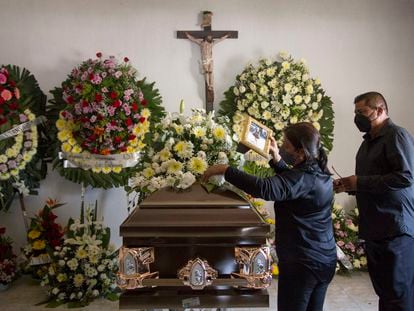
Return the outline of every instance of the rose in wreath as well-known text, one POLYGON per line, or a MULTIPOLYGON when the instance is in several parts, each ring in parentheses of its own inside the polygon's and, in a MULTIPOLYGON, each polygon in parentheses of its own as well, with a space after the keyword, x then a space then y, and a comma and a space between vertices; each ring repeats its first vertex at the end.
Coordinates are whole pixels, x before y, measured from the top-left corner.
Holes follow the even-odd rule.
POLYGON ((95 187, 107 188, 126 184, 129 176, 134 172, 134 165, 125 165, 122 159, 138 158, 150 135, 151 122, 159 120, 164 114, 164 110, 160 105, 161 99, 157 90, 153 88, 154 83, 149 84, 142 80, 137 80, 137 72, 131 65, 127 57, 120 63, 115 57, 103 58, 101 53, 97 53, 97 58, 87 60, 74 69, 66 80, 62 83, 62 87, 53 90, 54 99, 48 113, 51 120, 55 122, 56 128, 52 138, 55 142, 52 147, 52 154, 54 158, 54 165, 62 175, 72 181, 95 187), (71 157, 75 165, 65 166, 59 154, 66 158, 71 157), (119 161, 105 161, 112 158, 119 161))
POLYGON ((21 195, 36 194, 36 188, 39 187, 39 181, 46 176, 46 165, 43 160, 44 148, 45 144, 44 139, 42 122, 46 104, 46 97, 40 89, 36 80, 32 74, 26 69, 21 69, 16 66, 9 65, 0 67, 0 210, 9 208, 16 193, 20 192, 21 195))

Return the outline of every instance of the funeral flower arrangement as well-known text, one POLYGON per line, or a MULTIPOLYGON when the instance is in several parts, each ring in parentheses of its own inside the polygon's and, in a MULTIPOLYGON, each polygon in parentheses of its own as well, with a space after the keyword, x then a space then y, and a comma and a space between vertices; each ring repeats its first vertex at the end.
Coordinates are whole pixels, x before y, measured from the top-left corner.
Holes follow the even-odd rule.
POLYGON ((62 88, 55 88, 52 92, 54 99, 49 110, 49 118, 57 125, 53 137, 55 143, 53 147, 54 165, 63 176, 73 181, 96 187, 108 188, 114 186, 125 185, 139 157, 139 153, 145 145, 151 122, 157 122, 164 114, 158 90, 153 88, 154 83, 149 84, 142 80, 137 80, 137 72, 131 65, 127 57, 121 63, 114 56, 104 59, 101 53, 97 53, 97 59, 88 59, 72 70, 71 74, 62 84, 62 88), (68 168, 64 169, 64 162, 59 157, 59 153, 73 165, 68 168), (128 165, 126 159, 132 159, 128 165))
MULTIPOLYGON (((334 234, 337 244, 349 259, 355 269, 367 269, 367 260, 363 246, 363 242, 359 240, 358 233, 358 208, 354 209, 347 214, 340 204, 334 203, 332 217, 334 229, 334 234)), ((338 263, 340 272, 346 271, 346 269, 343 265, 338 263)))
POLYGON ((38 213, 31 220, 30 226, 27 235, 28 244, 24 247, 23 252, 26 261, 24 270, 35 278, 40 279, 48 272, 54 248, 62 245, 64 232, 62 227, 58 224, 55 221, 57 217, 52 211, 56 208, 63 205, 52 199, 48 199, 44 207, 38 211, 38 213))
POLYGON ((12 241, 9 237, 5 236, 6 228, 0 228, 0 285, 4 286, 9 284, 15 279, 17 270, 16 260, 16 256, 12 249, 12 241))
POLYGON ((87 210, 84 218, 83 207, 80 219, 75 220, 69 219, 65 238, 62 246, 55 247, 52 257, 52 262, 46 274, 41 283, 42 286, 48 286, 48 292, 50 299, 47 306, 57 306, 67 302, 69 307, 80 307, 84 306, 97 297, 104 297, 111 300, 117 299, 115 281, 115 275, 117 271, 117 253, 112 245, 109 244, 110 238, 110 229, 106 227, 101 221, 96 221, 96 205, 94 210, 87 210))
POLYGON ((239 156, 235 149, 236 145, 231 137, 231 133, 227 125, 229 120, 225 117, 216 117, 213 112, 206 113, 204 109, 193 109, 191 116, 185 116, 181 113, 169 114, 156 126, 152 144, 148 148, 140 164, 140 170, 131 180, 131 187, 141 194, 140 199, 142 199, 148 194, 167 186, 177 189, 185 189, 190 187, 204 172, 211 165, 219 163, 238 164, 239 156))
POLYGON ((221 107, 219 113, 230 117, 233 123, 232 128, 237 137, 241 137, 245 115, 253 117, 274 131, 275 140, 281 140, 283 129, 291 124, 304 121, 310 122, 320 131, 323 144, 328 151, 332 149, 334 118, 331 99, 325 94, 319 79, 312 78, 305 60, 296 61, 286 53, 280 53, 280 60, 261 59, 257 65, 249 64, 236 78, 235 84, 226 91, 224 100, 220 103, 221 107))
POLYGON ((0 209, 8 209, 17 191, 23 195, 36 194, 35 190, 39 185, 39 181, 46 175, 46 164, 42 161, 43 148, 39 148, 41 130, 38 124, 42 122, 42 118, 36 118, 44 113, 46 102, 46 97, 40 89, 33 75, 28 70, 9 65, 0 67, 0 209))

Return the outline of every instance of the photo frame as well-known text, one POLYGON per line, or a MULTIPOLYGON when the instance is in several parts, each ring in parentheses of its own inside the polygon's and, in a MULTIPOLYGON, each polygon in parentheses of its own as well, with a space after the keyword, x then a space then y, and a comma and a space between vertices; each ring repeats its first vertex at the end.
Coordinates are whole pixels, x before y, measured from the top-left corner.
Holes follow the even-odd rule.
POLYGON ((268 158, 269 154, 270 138, 274 132, 272 130, 261 123, 255 119, 249 116, 245 116, 245 122, 240 141, 240 143, 266 158, 268 158))

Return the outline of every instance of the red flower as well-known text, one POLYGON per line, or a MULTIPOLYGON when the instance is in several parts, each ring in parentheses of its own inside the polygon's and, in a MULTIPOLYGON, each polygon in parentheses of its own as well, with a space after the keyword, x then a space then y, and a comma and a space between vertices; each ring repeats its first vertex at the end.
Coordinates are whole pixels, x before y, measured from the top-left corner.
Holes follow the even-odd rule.
POLYGON ((101 94, 96 94, 95 97, 95 101, 97 102, 101 102, 103 98, 101 94))
POLYGON ((121 101, 119 100, 115 100, 112 105, 113 107, 117 108, 121 106, 121 101))
POLYGON ((73 104, 74 100, 72 96, 68 96, 66 99, 66 102, 70 104, 73 104))
POLYGON ((19 106, 17 102, 12 102, 14 103, 9 104, 9 109, 12 110, 17 110, 19 106))
POLYGON ((81 122, 85 123, 89 122, 89 118, 87 117, 81 117, 80 121, 81 119, 81 122))
POLYGON ((114 120, 110 120, 112 121, 110 122, 112 126, 116 126, 117 124, 118 123, 114 120))
POLYGON ((124 62, 128 62, 129 60, 129 58, 128 57, 124 57, 124 62))
POLYGON ((100 114, 97 115, 97 120, 102 120, 103 118, 104 117, 100 114))
POLYGON ((134 140, 136 137, 136 135, 131 134, 128 136, 128 140, 134 140))
POLYGON ((82 103, 82 107, 88 107, 89 105, 89 103, 85 100, 83 100, 82 103))
POLYGON ((144 106, 148 104, 147 100, 145 99, 144 98, 141 102, 141 106, 142 105, 144 106))
POLYGON ((145 117, 140 117, 139 121, 142 123, 144 123, 146 119, 145 117))
POLYGON ((99 59, 100 58, 102 57, 102 53, 101 52, 97 52, 96 55, 99 59))
POLYGON ((120 148, 120 151, 123 152, 127 151, 127 148, 128 147, 124 146, 120 148))
POLYGON ((3 115, 4 113, 4 111, 1 107, 0 109, 0 115, 3 115))
POLYGON ((131 126, 133 123, 131 118, 127 118, 125 121, 125 123, 127 126, 131 126))
POLYGON ((5 100, 0 96, 0 105, 4 104, 5 100))
POLYGON ((14 81, 10 80, 9 81, 10 86, 15 87, 16 85, 16 83, 14 81))
POLYGON ((92 80, 95 78, 95 75, 92 73, 89 74, 89 79, 92 80))
POLYGON ((90 151, 94 154, 98 154, 99 152, 97 148, 95 147, 90 151))
POLYGON ((134 103, 131 104, 131 110, 135 112, 138 110, 138 104, 134 102, 134 103))
POLYGON ((118 144, 121 143, 122 140, 121 137, 117 136, 114 138, 114 142, 118 144))
POLYGON ((7 119, 3 118, 1 118, 0 121, 0 125, 2 125, 6 123, 7 123, 7 119))
POLYGON ((112 99, 116 99, 118 95, 117 94, 116 92, 111 92, 110 95, 111 100, 112 99))

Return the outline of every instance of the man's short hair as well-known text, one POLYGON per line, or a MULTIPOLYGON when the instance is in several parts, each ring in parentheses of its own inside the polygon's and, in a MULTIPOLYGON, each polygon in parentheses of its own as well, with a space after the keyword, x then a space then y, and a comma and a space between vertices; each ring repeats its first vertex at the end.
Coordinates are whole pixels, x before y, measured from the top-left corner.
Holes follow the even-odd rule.
POLYGON ((387 103, 385 99, 381 93, 373 91, 370 92, 364 93, 359 95, 355 97, 354 101, 354 105, 355 103, 363 101, 365 105, 370 107, 371 108, 375 108, 380 107, 384 109, 387 115, 388 113, 388 108, 387 103))

